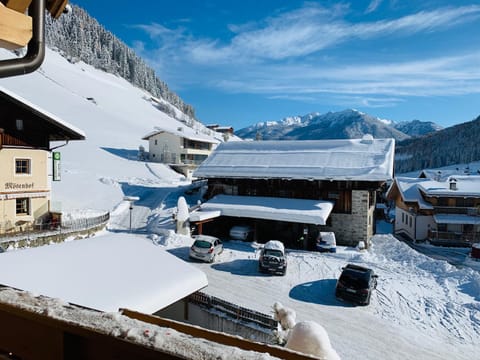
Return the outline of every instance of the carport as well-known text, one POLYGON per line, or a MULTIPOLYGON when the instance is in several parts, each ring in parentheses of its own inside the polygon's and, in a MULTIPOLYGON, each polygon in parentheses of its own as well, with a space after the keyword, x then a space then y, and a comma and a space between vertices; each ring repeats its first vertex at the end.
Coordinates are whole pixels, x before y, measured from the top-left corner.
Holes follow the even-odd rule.
POLYGON ((197 226, 200 234, 203 225, 208 221, 212 221, 220 217, 240 218, 258 220, 254 222, 256 226, 256 234, 258 229, 258 224, 262 224, 265 227, 273 227, 271 222, 290 223, 294 223, 293 227, 298 231, 293 231, 289 236, 301 236, 305 229, 310 225, 318 226, 326 224, 334 205, 331 201, 302 199, 269 197, 243 196, 237 196, 220 194, 200 205, 199 209, 190 214, 190 221, 197 226))

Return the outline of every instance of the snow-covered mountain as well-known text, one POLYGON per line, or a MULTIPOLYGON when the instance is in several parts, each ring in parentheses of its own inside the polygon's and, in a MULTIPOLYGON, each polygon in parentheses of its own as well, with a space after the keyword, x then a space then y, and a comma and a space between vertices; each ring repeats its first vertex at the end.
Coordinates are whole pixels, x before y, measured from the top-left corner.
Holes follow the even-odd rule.
POLYGON ((393 126, 398 130, 410 136, 415 137, 426 135, 443 129, 443 127, 433 122, 425 121, 421 121, 416 119, 411 121, 405 121, 397 123, 393 123, 393 126))
POLYGON ((339 112, 329 112, 324 114, 312 113, 304 116, 288 117, 280 121, 261 122, 249 127, 244 128, 236 131, 236 135, 244 139, 248 138, 270 140, 296 139, 300 140, 323 139, 360 138, 366 134, 370 134, 377 138, 394 138, 399 141, 407 139, 413 136, 422 135, 441 128, 433 123, 422 122, 417 120, 410 122, 405 122, 398 124, 390 120, 382 119, 361 112, 353 109, 347 109, 339 112))

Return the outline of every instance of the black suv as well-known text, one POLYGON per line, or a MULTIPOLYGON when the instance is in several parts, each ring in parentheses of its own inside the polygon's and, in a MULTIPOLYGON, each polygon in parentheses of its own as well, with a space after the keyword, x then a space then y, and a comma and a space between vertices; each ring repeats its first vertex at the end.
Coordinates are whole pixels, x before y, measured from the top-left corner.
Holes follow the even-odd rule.
POLYGON ((282 275, 286 275, 287 264, 287 260, 283 243, 277 240, 269 240, 264 246, 261 251, 259 259, 259 271, 263 273, 265 272, 274 273, 278 273, 282 275))
POLYGON ((370 302, 371 295, 374 289, 376 289, 378 276, 377 276, 372 269, 352 264, 348 264, 341 269, 343 270, 336 284, 335 295, 337 299, 345 300, 357 303, 363 305, 368 305, 370 302))

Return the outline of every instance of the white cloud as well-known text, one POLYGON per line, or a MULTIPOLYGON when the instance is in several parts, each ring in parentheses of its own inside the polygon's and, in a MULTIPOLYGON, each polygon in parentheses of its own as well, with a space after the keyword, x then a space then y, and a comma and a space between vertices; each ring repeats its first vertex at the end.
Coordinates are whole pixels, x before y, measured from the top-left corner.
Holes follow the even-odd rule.
POLYGON ((369 5, 366 11, 366 13, 370 13, 376 11, 376 10, 380 5, 383 1, 384 0, 372 0, 369 5))
MULTIPOLYGON (((159 47, 156 53, 148 53, 140 44, 135 47, 142 50, 142 55, 163 70, 159 75, 168 81, 175 77, 176 87, 192 85, 212 87, 233 93, 248 93, 261 94, 269 98, 282 98, 306 102, 315 101, 320 96, 327 96, 340 103, 348 99, 361 105, 374 107, 391 106, 402 101, 402 97, 480 93, 480 53, 469 53, 465 50, 463 56, 449 56, 406 54, 401 61, 381 60, 375 48, 367 61, 354 58, 346 59, 325 58, 332 50, 345 46, 360 46, 364 40, 390 40, 395 43, 401 38, 409 41, 412 35, 449 29, 462 23, 470 23, 480 18, 480 5, 448 7, 413 14, 388 20, 352 23, 345 20, 350 8, 344 4, 331 8, 322 7, 314 3, 307 3, 304 7, 289 12, 279 13, 260 22, 252 22, 241 25, 228 25, 233 34, 230 39, 195 38, 186 28, 169 29, 159 24, 137 25, 158 41, 159 47)), ((373 0, 367 9, 373 13, 382 2, 373 0)))
MULTIPOLYGON (((279 60, 307 56, 346 42, 361 39, 371 39, 388 36, 408 36, 421 32, 445 29, 466 22, 472 21, 480 17, 480 6, 474 5, 454 8, 448 7, 431 11, 423 11, 396 19, 353 24, 341 19, 347 8, 339 7, 327 9, 318 5, 309 3, 305 7, 267 19, 255 27, 251 22, 246 27, 230 25, 230 29, 235 30, 235 35, 226 43, 218 40, 202 39, 197 40, 191 39, 178 45, 186 54, 190 53, 194 62, 209 63, 213 61, 224 62, 240 62, 260 60, 279 60)), ((161 37, 167 32, 162 28, 161 37)))

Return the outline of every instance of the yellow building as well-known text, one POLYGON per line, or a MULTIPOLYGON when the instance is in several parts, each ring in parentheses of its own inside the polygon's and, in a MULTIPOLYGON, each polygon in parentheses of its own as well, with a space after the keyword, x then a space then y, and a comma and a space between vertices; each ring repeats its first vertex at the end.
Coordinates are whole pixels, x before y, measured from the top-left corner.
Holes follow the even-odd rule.
POLYGON ((85 136, 83 132, 32 104, 6 89, 0 88, 0 111, 2 115, 0 119, 0 233, 13 233, 30 228, 38 221, 50 218, 50 202, 51 182, 55 175, 59 181, 58 167, 58 159, 52 160, 50 142, 57 141, 84 140, 85 136))

